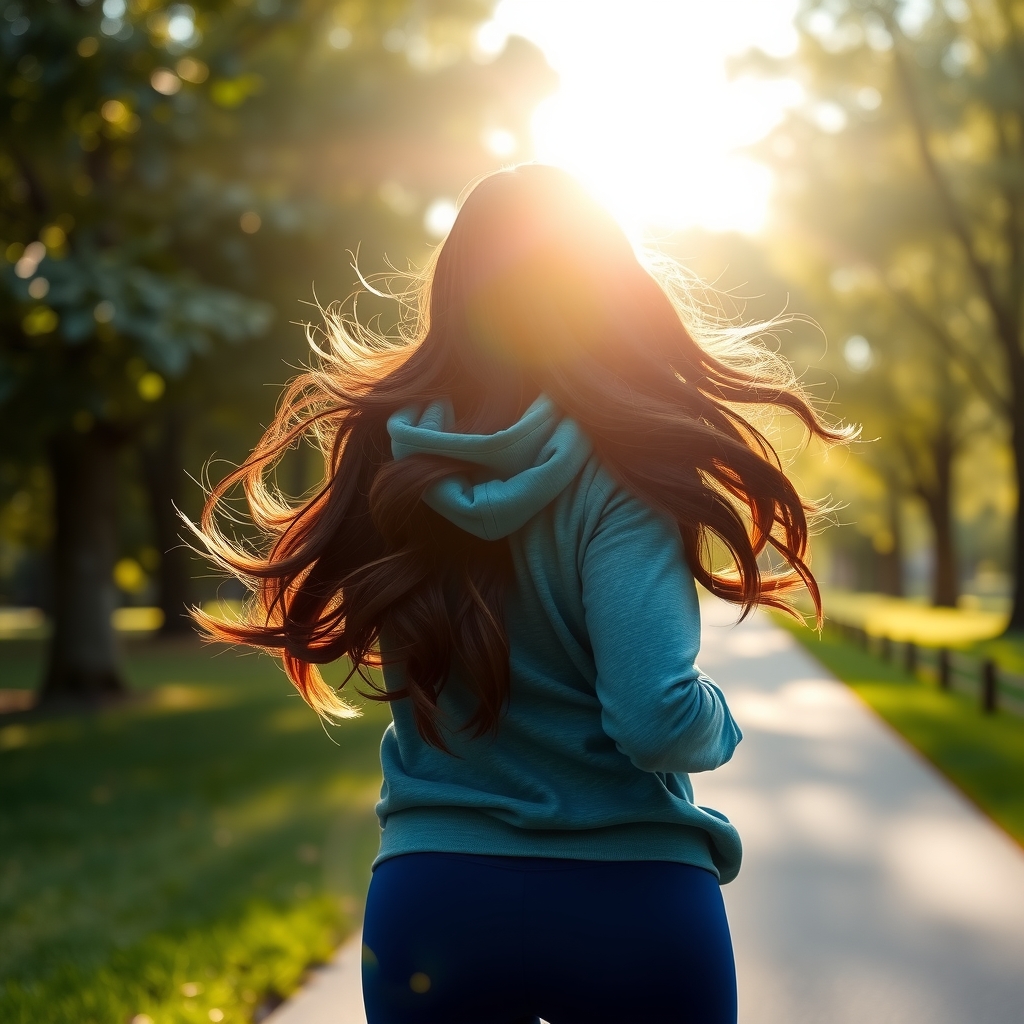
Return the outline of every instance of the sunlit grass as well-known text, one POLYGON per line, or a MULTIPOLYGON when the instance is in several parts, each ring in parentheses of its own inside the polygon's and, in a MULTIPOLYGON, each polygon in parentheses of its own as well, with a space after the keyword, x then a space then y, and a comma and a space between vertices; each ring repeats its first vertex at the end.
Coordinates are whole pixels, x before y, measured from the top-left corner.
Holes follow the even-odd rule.
MULTIPOLYGON (((208 1020, 211 1008, 223 1012, 225 1020, 250 1020, 255 1002, 294 989, 308 963, 324 958, 355 920, 379 834, 372 808, 380 786, 377 750, 387 711, 372 704, 365 717, 331 730, 334 745, 270 659, 187 645, 144 644, 130 647, 126 663, 133 691, 146 697, 104 713, 0 719, 0 1021, 122 1023, 136 1013, 147 1013, 157 1022, 208 1020), (180 985, 201 984, 204 996, 186 997, 180 985)), ((42 667, 39 644, 0 643, 0 669, 6 686, 31 685, 42 667)))
MULTIPOLYGON (((43 639, 49 634, 50 626, 42 610, 29 607, 0 607, 0 641, 43 639)), ((112 623, 116 631, 123 634, 147 634, 156 632, 162 626, 164 617, 160 608, 148 606, 117 608, 112 614, 112 623)), ((234 622, 239 618, 243 602, 236 600, 217 600, 204 604, 204 609, 216 618, 234 622)))
POLYGON ((965 647, 999 635, 1006 627, 1007 617, 1005 613, 977 609, 957 608, 934 608, 925 604, 879 594, 830 591, 825 596, 825 612, 827 617, 842 624, 858 626, 873 635, 886 636, 898 641, 910 640, 918 644, 930 646, 965 647))
POLYGON ((37 608, 0 608, 0 640, 6 640, 24 637, 37 637, 43 634, 45 626, 45 618, 43 612, 37 608))
POLYGON ((113 951, 102 965, 91 968, 67 961, 50 972, 43 983, 9 980, 0 999, 4 1024, 109 1024, 121 1024, 143 1016, 159 1024, 192 1024, 211 1021, 247 1022, 276 1005, 282 995, 297 987, 310 963, 324 961, 331 953, 341 928, 349 923, 332 900, 320 894, 284 907, 254 901, 240 912, 194 928, 151 934, 137 943, 113 951))
POLYGON ((817 658, 922 753, 982 809, 1019 842, 1024 844, 1024 718, 1005 712, 985 715, 979 708, 977 700, 961 693, 941 691, 935 684, 914 678, 897 666, 884 661, 845 640, 827 626, 820 640, 816 633, 778 615, 775 620, 788 629, 817 658))
POLYGON ((990 640, 982 640, 972 646, 972 652, 980 657, 992 658, 1001 669, 1024 677, 1024 637, 1017 635, 1009 636, 998 636, 990 640))

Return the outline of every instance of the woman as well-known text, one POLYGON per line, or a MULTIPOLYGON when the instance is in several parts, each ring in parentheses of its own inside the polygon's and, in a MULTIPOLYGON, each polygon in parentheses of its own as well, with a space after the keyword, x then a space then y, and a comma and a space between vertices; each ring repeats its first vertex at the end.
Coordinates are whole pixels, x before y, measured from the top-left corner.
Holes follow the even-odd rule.
POLYGON ((227 625, 196 614, 209 635, 279 652, 298 691, 323 716, 345 717, 353 711, 321 678, 315 665, 346 657, 373 698, 391 701, 393 719, 382 742, 381 838, 364 923, 364 996, 369 1024, 508 1024, 544 1019, 554 1024, 727 1024, 736 1016, 734 964, 720 887, 739 871, 741 841, 722 813, 695 805, 687 773, 712 770, 728 760, 741 736, 720 690, 694 665, 701 637, 695 581, 746 611, 758 604, 778 606, 800 585, 820 604, 806 560, 808 508, 787 478, 769 442, 742 413, 763 406, 787 409, 820 439, 841 437, 818 418, 779 361, 740 330, 697 342, 684 322, 680 301, 641 265, 625 235, 567 174, 548 166, 526 165, 487 176, 472 190, 428 270, 409 339, 391 344, 336 319, 322 366, 292 383, 274 423, 250 458, 214 490, 199 533, 214 559, 249 583, 257 596, 244 623, 227 625), (291 508, 266 486, 267 471, 305 432, 314 434, 325 452, 325 482, 301 507, 291 508), (236 547, 216 528, 217 503, 238 482, 244 483, 254 520, 270 541, 261 555, 236 547), (758 556, 770 547, 787 565, 771 571, 758 556), (383 687, 368 670, 383 666, 383 687))

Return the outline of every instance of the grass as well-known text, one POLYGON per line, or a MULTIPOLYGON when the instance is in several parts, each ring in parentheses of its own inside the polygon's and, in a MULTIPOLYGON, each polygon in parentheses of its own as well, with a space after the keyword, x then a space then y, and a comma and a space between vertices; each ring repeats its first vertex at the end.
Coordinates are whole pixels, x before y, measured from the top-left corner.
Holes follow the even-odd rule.
MULTIPOLYGON (((130 645, 125 667, 134 687, 147 699, 95 714, 0 718, 0 1020, 7 1024, 121 1024, 142 1013, 158 1024, 215 1020, 248 1022, 297 986, 310 964, 323 960, 355 922, 379 836, 373 808, 379 789, 378 745, 388 711, 370 704, 365 717, 333 730, 334 745, 270 659, 185 645, 170 647, 148 642, 130 645)), ((39 674, 42 651, 38 642, 0 642, 0 677, 5 687, 29 686, 39 674)))
POLYGON ((916 678, 847 641, 827 626, 820 640, 815 632, 780 616, 775 620, 790 631, 826 667, 853 690, 1017 841, 1024 846, 1024 718, 1004 712, 988 715, 981 712, 976 699, 960 693, 941 691, 935 684, 916 678))
POLYGON ((1024 636, 1016 635, 1010 635, 977 642, 969 648, 970 652, 980 657, 985 657, 994 659, 1001 669, 1024 677, 1024 636))
POLYGON ((878 594, 829 591, 825 596, 825 608, 827 616, 845 624, 859 626, 872 635, 884 635, 898 641, 911 640, 919 645, 967 648, 996 636, 1004 630, 1007 619, 1006 613, 972 608, 936 608, 920 602, 878 594))

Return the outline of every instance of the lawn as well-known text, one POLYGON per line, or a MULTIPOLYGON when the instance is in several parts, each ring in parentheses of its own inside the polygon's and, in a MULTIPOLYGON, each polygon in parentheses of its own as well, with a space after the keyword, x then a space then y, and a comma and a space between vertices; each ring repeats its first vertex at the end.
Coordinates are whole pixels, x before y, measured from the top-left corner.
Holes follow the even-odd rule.
MULTIPOLYGON (((223 650, 136 640, 128 645, 125 669, 140 700, 102 713, 0 719, 0 1020, 8 1024, 122 1024, 141 1014, 158 1024, 255 1020, 298 985, 309 965, 325 959, 357 919, 378 835, 373 806, 379 791, 378 743, 389 713, 371 703, 365 717, 326 732, 269 658, 223 650)), ((29 686, 39 673, 42 651, 39 642, 0 641, 0 686, 29 686)))
POLYGON ((920 645, 966 648, 1000 634, 1005 628, 1008 615, 1004 612, 971 608, 936 608, 918 601, 878 594, 828 590, 824 596, 826 617, 845 624, 859 626, 872 635, 886 636, 898 641, 911 640, 920 645))
POLYGON ((1024 718, 1007 712, 988 715, 981 712, 976 699, 961 693, 941 691, 934 683, 914 678, 894 664, 888 663, 843 639, 836 630, 826 627, 820 640, 815 632, 779 615, 776 620, 791 632, 825 666, 857 692, 862 699, 918 749, 980 807, 1020 843, 1024 845, 1024 718))

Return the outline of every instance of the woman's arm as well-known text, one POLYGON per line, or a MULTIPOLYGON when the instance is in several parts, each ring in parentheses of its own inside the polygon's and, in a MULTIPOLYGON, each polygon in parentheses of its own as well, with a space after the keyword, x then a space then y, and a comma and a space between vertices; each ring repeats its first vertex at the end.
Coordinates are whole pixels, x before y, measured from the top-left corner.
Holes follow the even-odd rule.
POLYGON ((618 487, 608 499, 583 553, 581 569, 586 620, 597 669, 596 691, 602 706, 603 728, 635 766, 648 772, 698 772, 711 770, 728 761, 742 736, 718 687, 694 665, 700 643, 700 619, 695 583, 684 559, 680 535, 675 525, 618 487))

